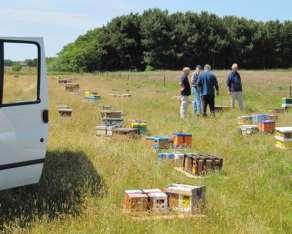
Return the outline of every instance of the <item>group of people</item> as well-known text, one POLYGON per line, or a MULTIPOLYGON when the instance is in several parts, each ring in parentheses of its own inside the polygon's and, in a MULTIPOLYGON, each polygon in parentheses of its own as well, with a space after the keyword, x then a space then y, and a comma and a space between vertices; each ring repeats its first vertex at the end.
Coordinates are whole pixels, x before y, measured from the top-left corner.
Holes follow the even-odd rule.
MULTIPOLYGON (((192 70, 188 67, 183 68, 182 75, 180 79, 180 83, 181 91, 180 89, 181 97, 180 116, 183 120, 187 117, 189 98, 192 94, 194 98, 193 101, 193 112, 199 116, 207 116, 207 109, 208 105, 212 116, 215 116, 215 93, 218 97, 219 93, 219 87, 216 75, 211 71, 211 66, 207 64, 203 68, 198 64, 191 78, 191 83, 189 80, 189 76, 192 70)), ((241 77, 238 71, 238 65, 233 63, 232 67, 232 71, 228 75, 226 83, 231 100, 231 105, 233 109, 235 107, 235 103, 237 100, 240 109, 242 112, 244 108, 243 103, 242 88, 242 84, 241 77)))

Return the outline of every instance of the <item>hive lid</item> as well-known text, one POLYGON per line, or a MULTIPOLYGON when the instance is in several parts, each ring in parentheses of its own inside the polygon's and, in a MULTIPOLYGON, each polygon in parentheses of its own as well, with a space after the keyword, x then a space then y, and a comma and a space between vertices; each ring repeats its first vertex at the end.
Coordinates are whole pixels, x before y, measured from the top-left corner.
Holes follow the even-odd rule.
POLYGON ((149 193, 148 196, 148 197, 153 198, 167 198, 167 194, 163 192, 151 192, 153 193, 149 193))
POLYGON ((125 190, 125 193, 130 194, 135 194, 133 193, 138 194, 140 194, 138 193, 142 194, 142 190, 138 189, 134 190, 125 190))
POLYGON ((142 189, 143 193, 157 193, 162 192, 161 189, 143 189, 143 191, 142 189))
POLYGON ((258 126, 256 125, 241 125, 240 128, 243 129, 254 128, 258 128, 258 126))
POLYGON ((276 131, 283 133, 292 133, 292 127, 278 127, 277 126, 276 131))
POLYGON ((147 198, 147 195, 142 193, 131 193, 127 195, 131 198, 147 198))
POLYGON ((177 132, 175 133, 174 134, 174 135, 179 136, 192 136, 192 134, 190 133, 177 132))
POLYGON ((275 121, 273 120, 265 120, 260 123, 275 123, 275 121))

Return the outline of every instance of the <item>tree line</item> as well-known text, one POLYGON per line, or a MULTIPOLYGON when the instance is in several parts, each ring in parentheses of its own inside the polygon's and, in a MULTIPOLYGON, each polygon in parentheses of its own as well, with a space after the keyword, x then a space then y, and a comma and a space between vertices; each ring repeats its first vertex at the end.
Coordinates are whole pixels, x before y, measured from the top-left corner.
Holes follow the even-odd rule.
POLYGON ((50 62, 51 69, 60 71, 87 72, 107 70, 141 70, 164 69, 178 69, 184 66, 209 63, 216 68, 229 68, 233 62, 239 63, 242 68, 253 69, 287 68, 292 66, 292 21, 269 21, 265 22, 245 19, 233 16, 218 17, 217 15, 205 12, 198 13, 190 12, 179 12, 171 14, 167 11, 156 9, 151 9, 139 14, 130 14, 114 18, 107 25, 89 31, 84 35, 78 37, 76 41, 65 46, 59 53, 57 58, 50 62))

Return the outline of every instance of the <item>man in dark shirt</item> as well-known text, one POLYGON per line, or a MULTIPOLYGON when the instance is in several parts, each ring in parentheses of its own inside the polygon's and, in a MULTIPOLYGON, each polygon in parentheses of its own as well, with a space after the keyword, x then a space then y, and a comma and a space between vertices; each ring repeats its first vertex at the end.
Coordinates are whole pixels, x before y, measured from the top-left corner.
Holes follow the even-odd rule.
POLYGON ((216 90, 217 97, 219 94, 219 88, 218 84, 217 79, 214 73, 211 72, 211 66, 207 64, 204 68, 204 72, 201 73, 198 79, 197 83, 200 90, 202 100, 203 104, 203 116, 207 116, 207 107, 209 104, 210 111, 213 116, 215 116, 215 88, 216 90))
POLYGON ((186 67, 184 68, 183 69, 183 73, 180 79, 180 85, 181 89, 180 90, 181 98, 180 115, 181 118, 184 119, 187 117, 187 111, 188 107, 189 97, 191 94, 191 90, 188 75, 189 77, 190 72, 190 68, 186 67))
POLYGON ((235 106, 235 101, 237 101, 239 105, 240 110, 243 111, 244 107, 243 105, 242 88, 241 76, 240 75, 238 72, 238 66, 237 64, 233 64, 232 66, 232 70, 229 74, 227 80, 227 85, 230 97, 231 97, 231 105, 233 109, 235 106))

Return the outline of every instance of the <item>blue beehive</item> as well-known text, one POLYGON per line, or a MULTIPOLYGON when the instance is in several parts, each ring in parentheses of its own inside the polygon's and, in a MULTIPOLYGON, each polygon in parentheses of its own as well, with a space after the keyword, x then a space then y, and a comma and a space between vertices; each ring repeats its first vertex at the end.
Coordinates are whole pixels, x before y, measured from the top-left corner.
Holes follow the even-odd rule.
POLYGON ((266 120, 269 120, 270 116, 269 118, 269 115, 265 114, 255 114, 253 115, 252 116, 252 120, 254 124, 258 124, 266 120))
POLYGON ((151 142, 153 148, 157 150, 162 149, 166 149, 170 148, 171 144, 171 138, 168 136, 153 136, 151 137, 147 137, 145 138, 147 142, 151 142))

